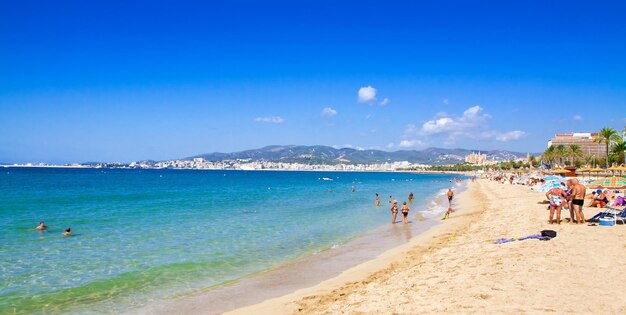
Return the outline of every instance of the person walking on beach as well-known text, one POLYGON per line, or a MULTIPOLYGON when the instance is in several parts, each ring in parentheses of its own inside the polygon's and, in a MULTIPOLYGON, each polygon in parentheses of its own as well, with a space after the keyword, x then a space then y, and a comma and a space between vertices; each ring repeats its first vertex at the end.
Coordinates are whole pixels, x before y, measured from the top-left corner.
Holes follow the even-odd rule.
POLYGON ((380 198, 377 192, 376 195, 375 203, 377 207, 380 206, 380 198))
POLYGON ((390 211, 392 214, 392 224, 395 224, 398 211, 398 208, 397 201, 393 201, 393 203, 390 209, 390 211))
POLYGON ((571 180, 573 187, 572 193, 573 197, 572 202, 572 206, 574 209, 576 215, 577 223, 581 224, 585 222, 583 211, 584 200, 586 192, 586 187, 579 183, 578 179, 575 178, 571 180))
POLYGON ((565 191, 558 187, 550 189, 546 194, 546 198, 548 199, 550 205, 549 224, 553 224, 553 219, 554 213, 556 210, 556 216, 557 224, 561 223, 560 219, 561 211, 563 205, 567 197, 565 191))
POLYGON ((449 218, 449 216, 453 211, 453 210, 450 206, 444 214, 443 218, 440 220, 445 220, 449 218))
POLYGON ((402 215, 402 220, 404 224, 408 224, 409 223, 408 218, 408 214, 410 209, 409 208, 406 201, 402 203, 404 204, 403 205, 401 209, 402 215))
POLYGON ((411 191, 408 197, 409 204, 410 203, 414 202, 413 201, 413 196, 414 196, 412 192, 411 191))
POLYGON ((447 193, 448 201, 449 201, 449 205, 451 208, 451 202, 454 196, 454 193, 450 187, 447 193))

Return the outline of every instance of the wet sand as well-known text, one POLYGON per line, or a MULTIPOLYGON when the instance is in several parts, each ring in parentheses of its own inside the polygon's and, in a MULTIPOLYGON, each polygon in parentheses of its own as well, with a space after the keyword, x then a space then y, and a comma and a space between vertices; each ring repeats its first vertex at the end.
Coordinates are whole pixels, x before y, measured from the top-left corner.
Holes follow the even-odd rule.
MULTIPOLYGON (((456 197, 457 211, 449 219, 404 244, 386 252, 374 259, 349 269, 335 277, 308 288, 233 311, 227 314, 406 314, 447 312, 456 313, 575 313, 626 314, 626 300, 622 297, 626 289, 626 226, 607 227, 566 224, 570 213, 562 211, 563 225, 551 225, 547 224, 548 212, 542 203, 545 195, 525 187, 480 180, 469 185, 469 189, 456 197), (502 244, 492 244, 497 239, 503 237, 519 237, 537 233, 545 229, 557 230, 558 236, 548 242, 533 239, 502 244)), ((585 209, 586 218, 596 214, 595 209, 585 209)))
MULTIPOLYGON (((156 301, 148 306, 126 312, 128 314, 169 314, 173 313, 196 314, 217 314, 256 304, 290 294, 297 290, 314 286, 325 280, 339 278, 344 271, 368 261, 376 260, 378 256, 390 249, 410 242, 414 238, 419 236, 439 224, 438 220, 428 219, 434 215, 434 209, 440 210, 449 203, 442 190, 440 194, 422 204, 415 203, 411 205, 410 224, 406 225, 401 223, 401 213, 396 220, 397 224, 384 226, 366 233, 346 243, 315 254, 305 256, 295 261, 279 266, 272 270, 264 272, 215 288, 189 296, 185 296, 165 301, 156 301)), ((465 185, 457 184, 455 190, 461 192, 467 189, 465 185)), ((384 203, 380 208, 387 209, 388 205, 384 203)))

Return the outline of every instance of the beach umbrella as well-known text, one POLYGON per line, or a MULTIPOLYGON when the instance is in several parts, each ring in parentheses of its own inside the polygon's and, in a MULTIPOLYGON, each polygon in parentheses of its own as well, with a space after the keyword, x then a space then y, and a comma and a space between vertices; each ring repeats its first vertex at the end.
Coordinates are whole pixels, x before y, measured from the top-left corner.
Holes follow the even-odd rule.
POLYGON ((584 177, 584 173, 587 172, 589 172, 590 168, 586 167, 578 169, 576 171, 577 174, 579 172, 583 174, 583 178, 584 177))
POLYGON ((569 171, 565 169, 554 169, 556 170, 552 170, 551 173, 556 174, 564 174, 569 173, 569 171))

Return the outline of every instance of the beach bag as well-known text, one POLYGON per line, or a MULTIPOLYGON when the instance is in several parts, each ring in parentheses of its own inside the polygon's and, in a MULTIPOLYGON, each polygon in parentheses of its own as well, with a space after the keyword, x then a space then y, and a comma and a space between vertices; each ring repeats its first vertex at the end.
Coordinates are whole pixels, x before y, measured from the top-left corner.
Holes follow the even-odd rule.
POLYGON ((555 238, 557 236, 557 232, 552 230, 542 230, 541 233, 542 236, 551 238, 555 238))

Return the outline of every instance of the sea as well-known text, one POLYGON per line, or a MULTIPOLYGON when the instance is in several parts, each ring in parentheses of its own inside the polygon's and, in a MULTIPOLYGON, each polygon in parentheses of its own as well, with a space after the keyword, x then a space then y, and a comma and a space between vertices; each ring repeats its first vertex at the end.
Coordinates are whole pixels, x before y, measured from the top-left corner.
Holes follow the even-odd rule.
POLYGON ((0 167, 0 314, 65 313, 90 314, 127 312, 153 304, 219 288, 242 279, 329 251, 338 251, 363 236, 391 229, 389 195, 401 205, 411 191, 414 195, 409 227, 415 229, 428 222, 434 223, 447 207, 442 196, 448 188, 454 186, 453 175, 391 172, 331 172, 138 169, 32 168, 0 167), (34 229, 42 220, 49 228, 42 232, 34 229), (375 193, 380 194, 381 206, 375 207, 375 193), (62 236, 67 227, 71 227, 73 236, 62 236))

